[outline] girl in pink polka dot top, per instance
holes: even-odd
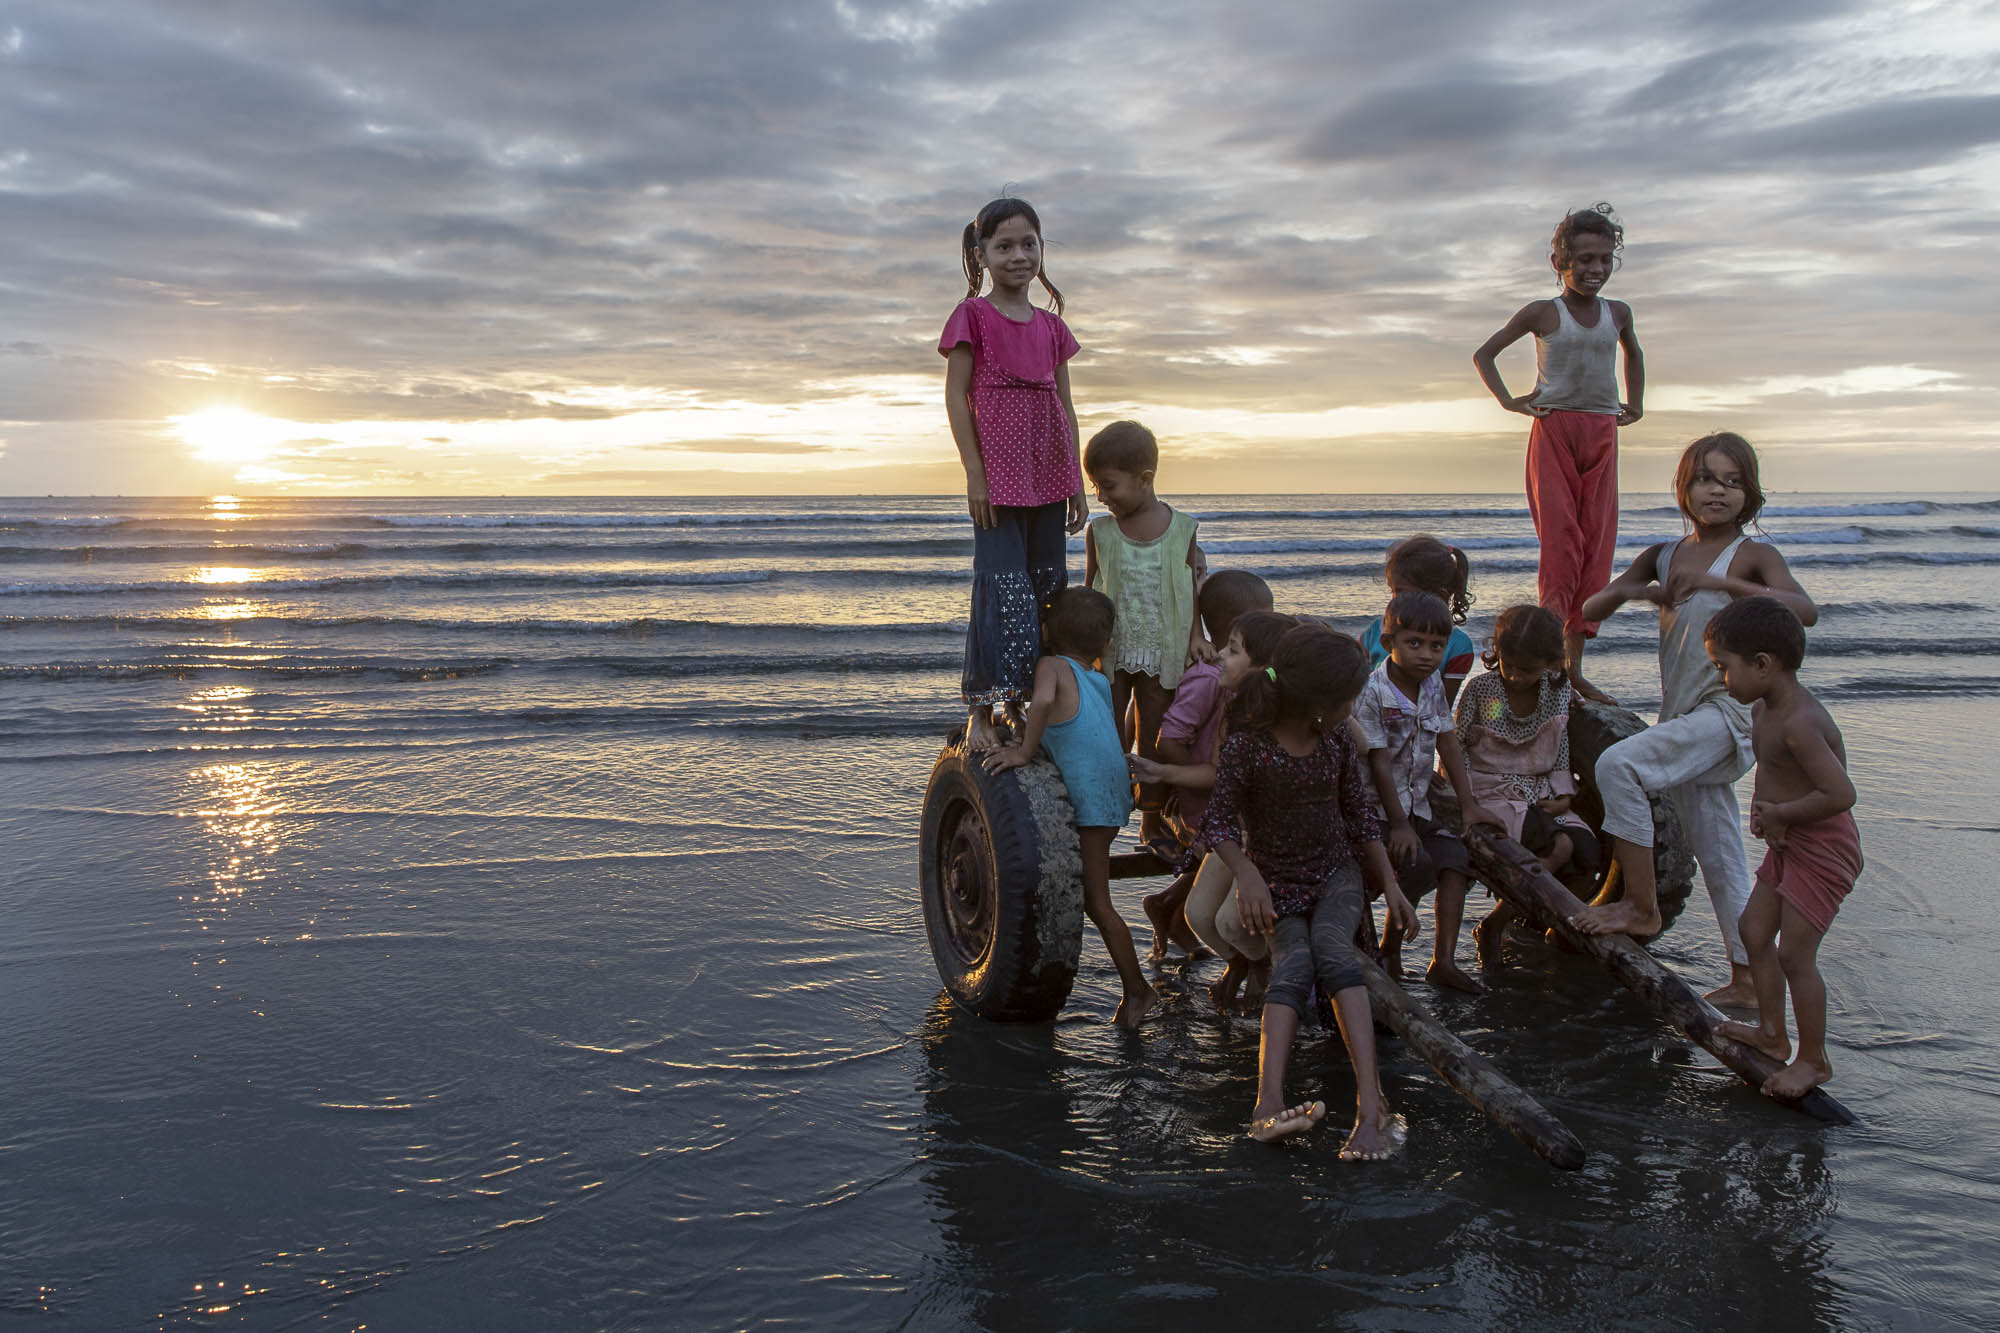
[[[1036,212],[1024,199],[1002,198],[988,203],[961,235],[967,294],[947,321],[938,348],[947,359],[946,407],[950,426],[967,476],[968,511],[974,523],[974,575],[962,687],[968,714],[967,743],[972,750],[994,749],[998,739],[992,712],[999,705],[1015,720],[1032,692],[1034,666],[1041,651],[1041,611],[1067,583],[1067,534],[1080,531],[1089,517],[1082,484],[1077,427],[1066,364],[1080,348],[1060,317],[1063,297],[1043,272],[1041,227]],[[1028,290],[1037,280],[1052,298],[1053,312],[1033,306]]]

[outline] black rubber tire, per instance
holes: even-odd
[[[1003,774],[989,774],[954,732],[934,766],[924,799],[919,847],[921,896],[929,940],[939,974],[952,1000],[972,1013],[994,1021],[1036,1022],[1052,1020],[1064,1006],[1076,976],[1084,918],[1080,850],[1067,791],[1055,766],[1044,758]]]
[[[1617,742],[1645,730],[1647,724],[1629,709],[1588,701],[1572,703],[1569,731],[1572,770],[1577,781],[1576,811],[1595,827],[1601,827],[1602,807],[1595,780],[1595,769],[1601,754]],[[1654,858],[1658,905],[1662,921],[1661,933],[1670,928],[1687,904],[1693,889],[1696,861],[1672,804],[1662,793],[1650,797],[1655,831]],[[1603,863],[1610,865],[1608,838]]]

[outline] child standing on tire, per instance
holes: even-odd
[[[1081,855],[1085,911],[1102,938],[1120,975],[1124,995],[1114,1018],[1119,1027],[1135,1029],[1158,998],[1141,971],[1129,929],[1118,914],[1109,893],[1110,846],[1133,809],[1124,751],[1111,710],[1111,683],[1092,665],[1102,658],[1112,638],[1115,614],[1111,601],[1099,592],[1074,586],[1056,593],[1041,630],[1050,653],[1037,660],[1025,723],[1019,740],[988,753],[984,767],[995,774],[1026,765],[1044,747],[1064,779],[1076,820]]]
[[[1473,361],[1484,384],[1505,409],[1533,417],[1526,463],[1527,497],[1540,545],[1538,592],[1540,603],[1563,619],[1570,681],[1584,697],[1610,702],[1582,674],[1584,642],[1596,634],[1598,624],[1584,613],[1585,599],[1608,581],[1615,551],[1618,519],[1617,428],[1637,422],[1643,416],[1644,364],[1629,305],[1598,295],[1614,270],[1624,234],[1608,203],[1566,214],[1553,234],[1550,262],[1564,284],[1559,296],[1526,304],[1474,353]],[[1531,332],[1537,341],[1537,383],[1531,394],[1510,395],[1494,361],[1500,351]],[[1627,398],[1620,400],[1614,362],[1622,347]]]
[[[1153,484],[1158,464],[1158,445],[1151,431],[1136,422],[1118,421],[1095,433],[1084,452],[1083,465],[1100,502],[1109,512],[1092,520],[1085,531],[1086,584],[1110,597],[1118,609],[1118,621],[1107,663],[1113,684],[1113,704],[1122,739],[1144,759],[1156,759],[1159,728],[1188,663],[1214,661],[1214,648],[1203,635],[1195,597],[1205,569],[1194,518],[1157,499]],[[1141,842],[1169,858],[1163,786],[1148,782],[1140,786]]]
[[[1017,721],[1040,652],[1040,610],[1067,582],[1066,533],[1076,533],[1086,521],[1075,416],[1066,364],[1080,349],[1061,317],[1062,297],[1043,272],[1040,222],[1034,208],[1019,198],[1001,198],[988,203],[963,231],[961,248],[968,292],[946,323],[938,348],[947,359],[946,411],[966,475],[968,507],[974,526],[974,578],[962,684],[969,749],[985,752],[998,744],[992,710],[998,705]],[[1053,300],[1053,312],[1032,306],[1027,290],[1037,279]],[[979,294],[989,274],[992,292]]]
[[[1232,704],[1232,732],[1217,758],[1215,786],[1203,822],[1203,837],[1235,874],[1238,907],[1245,929],[1271,936],[1272,972],[1262,1012],[1258,1093],[1249,1133],[1271,1142],[1307,1131],[1326,1114],[1323,1101],[1285,1105],[1285,1082],[1292,1042],[1314,983],[1330,998],[1356,1075],[1357,1105],[1354,1126],[1340,1154],[1343,1160],[1387,1158],[1399,1147],[1407,1130],[1383,1097],[1377,1066],[1371,1008],[1354,951],[1355,935],[1368,904],[1358,855],[1386,894],[1391,920],[1413,933],[1416,920],[1390,869],[1359,755],[1346,721],[1369,673],[1359,643],[1323,625],[1301,623],[1282,636],[1267,667],[1246,676]]]
[[[1676,500],[1693,531],[1689,538],[1647,547],[1624,573],[1586,603],[1585,615],[1600,621],[1629,600],[1648,601],[1660,608],[1659,660],[1663,698],[1657,724],[1608,748],[1598,759],[1595,776],[1624,891],[1620,901],[1597,900],[1571,923],[1587,933],[1649,937],[1662,929],[1653,859],[1654,825],[1649,795],[1667,794],[1689,839],[1714,907],[1730,959],[1731,981],[1707,997],[1718,1005],[1747,1006],[1755,1001],[1754,985],[1738,924],[1751,893],[1734,783],[1752,764],[1750,710],[1730,697],[1709,658],[1703,635],[1710,618],[1736,598],[1766,594],[1780,600],[1808,627],[1816,622],[1817,610],[1776,548],[1745,536],[1764,503],[1756,454],[1743,437],[1725,431],[1697,439],[1682,453],[1675,479]]]

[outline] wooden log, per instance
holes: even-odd
[[[1585,1159],[1585,1149],[1577,1137],[1541,1104],[1431,1015],[1425,1006],[1393,980],[1367,950],[1357,945],[1355,950],[1374,1011],[1412,1049],[1418,1052],[1449,1086],[1552,1165],[1563,1170],[1577,1170]]]
[[[1782,1067],[1764,1052],[1721,1036],[1716,1027],[1726,1017],[1682,979],[1625,934],[1589,935],[1574,928],[1569,921],[1584,905],[1543,867],[1537,858],[1495,828],[1470,825],[1462,834],[1475,874],[1495,892],[1522,909],[1536,925],[1556,931],[1565,942],[1602,963],[1620,983],[1640,997],[1654,1011],[1720,1060],[1755,1089]],[[1858,1118],[1822,1088],[1815,1088],[1803,1098],[1783,1102],[1824,1121],[1857,1124]]]

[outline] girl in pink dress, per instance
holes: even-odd
[[[1031,692],[1043,609],[1068,580],[1066,534],[1080,531],[1087,519],[1075,416],[1066,364],[1080,348],[1060,317],[1063,297],[1043,273],[1041,229],[1035,209],[1019,198],[1001,198],[988,203],[962,233],[962,258],[969,289],[944,326],[938,349],[947,359],[946,411],[966,474],[969,513],[975,525],[974,576],[962,685],[969,749],[990,750],[998,743],[992,709],[998,704],[1015,718]],[[1038,309],[1029,300],[1029,287],[1037,281],[1049,293],[1055,310]],[[990,275],[991,291],[980,294]]]

